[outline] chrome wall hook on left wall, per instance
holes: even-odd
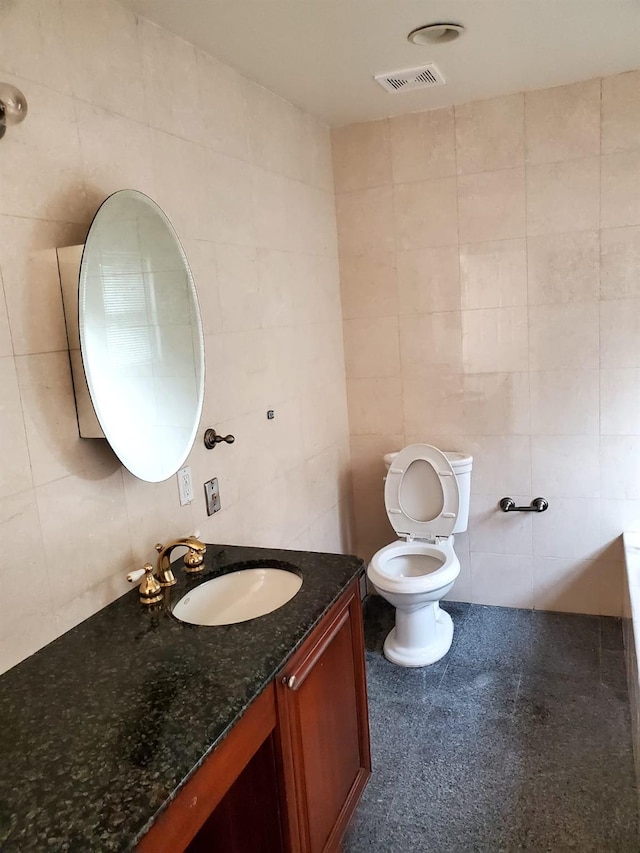
[[[17,124],[24,120],[28,111],[28,107],[26,99],[22,92],[13,85],[6,83],[0,83],[0,139],[4,136],[7,126]]]

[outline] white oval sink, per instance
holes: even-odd
[[[218,626],[242,622],[273,612],[293,598],[302,586],[302,579],[293,572],[271,567],[259,567],[235,571],[207,581],[196,587],[180,599],[172,611],[174,616],[181,621],[197,625]]]

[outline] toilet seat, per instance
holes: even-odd
[[[400,536],[435,541],[437,537],[449,537],[455,526],[459,508],[459,489],[454,471],[445,454],[433,446],[425,444],[412,444],[400,451],[393,459],[386,478],[384,495],[387,514],[394,529]]]
[[[373,555],[366,573],[371,581],[379,590],[391,593],[428,593],[454,582],[460,571],[460,564],[453,547],[453,536],[434,544],[424,540],[397,540],[382,548]],[[432,569],[434,560],[438,561],[440,565]],[[420,562],[424,563],[425,571],[421,570]]]

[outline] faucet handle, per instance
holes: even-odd
[[[206,545],[199,540],[200,532],[196,530],[189,538],[193,540],[193,547],[189,546],[186,554],[183,559],[186,573],[190,574],[202,571],[203,569],[204,554],[206,551]]]
[[[131,583],[135,583],[139,581],[144,576],[146,572],[146,568],[142,568],[131,572],[127,574],[127,581]]]
[[[140,602],[146,605],[150,605],[158,603],[162,600],[162,589],[160,584],[153,573],[153,567],[150,563],[146,563],[142,569],[132,572],[127,575],[128,580],[133,583],[142,578],[139,588],[139,592]]]

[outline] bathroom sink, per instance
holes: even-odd
[[[275,611],[293,598],[302,586],[302,578],[292,571],[266,565],[257,565],[250,568],[238,569],[205,582],[186,593],[173,608],[173,615],[181,621],[201,626],[218,626],[244,622]]]

